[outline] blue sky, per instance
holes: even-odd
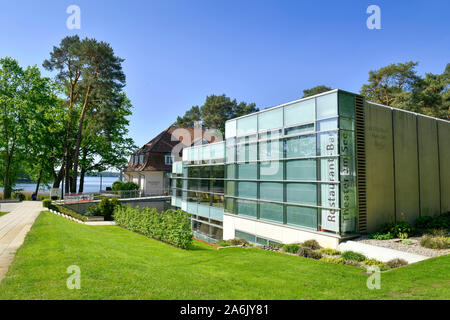
[[[48,57],[53,45],[57,45],[63,37],[77,33],[83,37],[93,37],[110,43],[118,56],[126,59],[123,65],[127,78],[126,92],[134,106],[133,115],[130,119],[130,135],[139,147],[168,126],[193,105],[201,105],[208,94],[225,94],[240,101],[255,102],[260,109],[300,98],[304,89],[320,84],[355,92],[367,81],[368,71],[396,62],[419,61],[418,71],[421,75],[426,72],[441,73],[450,59],[450,0],[407,1],[349,0],[344,1],[230,0],[170,0],[150,1],[74,0],[10,1],[0,0],[0,56],[12,56],[22,65],[42,65],[42,61]],[[381,8],[381,30],[370,30],[366,27],[367,7],[373,3]],[[81,30],[69,30],[66,26],[67,15],[66,8],[73,3],[81,8]]]

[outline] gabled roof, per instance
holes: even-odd
[[[166,165],[164,161],[164,154],[171,153],[177,145],[181,143],[181,148],[178,149],[179,151],[194,144],[194,143],[203,138],[204,141],[209,142],[214,142],[214,137],[203,137],[205,130],[198,128],[185,128],[171,125],[139,149],[132,154],[135,155],[145,154],[143,163],[134,167],[130,160],[130,161],[124,171],[171,171],[171,166]],[[186,143],[182,142],[187,139]]]

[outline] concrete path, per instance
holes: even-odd
[[[22,244],[28,232],[42,209],[42,202],[38,201],[25,201],[11,206],[12,211],[4,216],[0,217],[0,281],[3,279],[12,261],[17,250]]]
[[[387,262],[392,259],[399,258],[404,260],[408,262],[409,264],[428,259],[429,257],[415,254],[383,247],[376,246],[363,243],[355,241],[346,241],[338,245],[338,250],[342,251],[352,251],[357,252],[363,254],[367,257],[376,259],[380,261]]]

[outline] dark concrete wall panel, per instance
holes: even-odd
[[[439,178],[439,166],[437,126],[437,121],[431,118],[420,116],[417,117],[418,133],[418,143],[419,165],[420,195],[420,212],[421,216],[434,216],[440,214],[440,201]]]
[[[419,216],[419,184],[417,144],[417,138],[416,115],[414,114],[397,110],[393,110],[393,126],[395,170],[395,183],[396,205],[396,221],[403,221],[414,222]]]
[[[377,231],[380,225],[387,222],[393,222],[395,218],[394,193],[394,175],[393,152],[392,129],[392,111],[390,109],[365,102],[366,132],[366,154],[367,176],[367,231],[370,233]]]
[[[438,121],[439,148],[439,152],[440,164],[439,166],[440,170],[440,183],[441,205],[441,212],[443,213],[450,212],[450,122]]]

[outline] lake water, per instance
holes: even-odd
[[[95,192],[99,192],[100,188],[100,177],[85,177],[84,182],[84,191],[82,192],[88,193]],[[111,187],[113,182],[114,182],[120,179],[117,177],[102,177],[102,184],[101,189],[104,190],[108,187]],[[24,191],[35,191],[36,185],[37,184],[33,183],[23,184],[20,183],[15,185],[14,189],[21,189]],[[44,191],[49,191],[49,188],[41,185],[40,190],[46,192]],[[78,177],[77,191],[78,189],[80,179]],[[1,187],[0,190],[4,190]]]

